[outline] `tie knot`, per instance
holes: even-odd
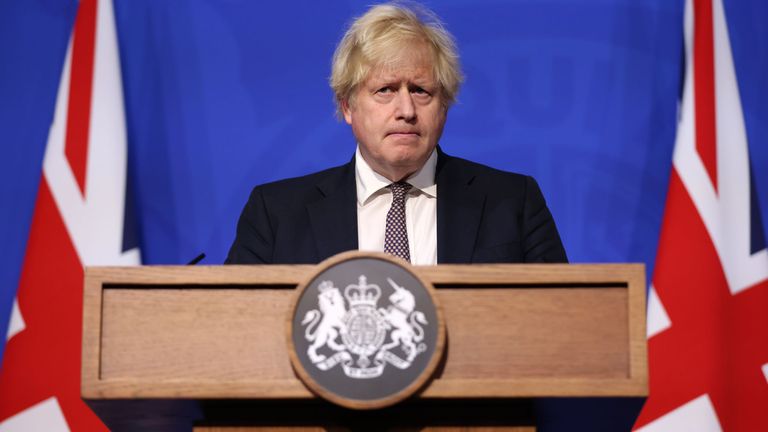
[[[406,182],[396,182],[389,185],[389,187],[393,194],[393,199],[398,201],[402,201],[407,193],[412,187],[412,185]]]

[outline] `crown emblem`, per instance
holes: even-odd
[[[359,282],[357,285],[351,284],[346,287],[344,291],[344,296],[349,302],[351,307],[362,305],[375,307],[379,298],[381,295],[381,290],[378,285],[367,283],[367,279],[363,274],[359,278]]]

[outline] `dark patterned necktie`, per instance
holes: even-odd
[[[413,187],[409,184],[404,182],[396,182],[387,187],[391,189],[393,196],[392,204],[387,214],[386,221],[384,248],[384,252],[400,257],[410,262],[410,257],[405,212],[405,199],[407,192]]]

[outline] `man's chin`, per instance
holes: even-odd
[[[422,153],[417,155],[410,155],[407,157],[394,158],[387,161],[390,168],[399,172],[411,174],[419,170],[423,165],[428,157],[428,154],[426,158]]]

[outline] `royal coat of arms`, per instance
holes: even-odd
[[[318,369],[326,371],[340,364],[347,377],[358,379],[376,378],[382,374],[386,365],[391,364],[400,369],[408,369],[416,357],[427,349],[424,340],[424,326],[429,324],[423,312],[416,310],[415,297],[409,290],[399,285],[390,278],[386,279],[395,291],[388,297],[389,303],[384,309],[377,306],[383,290],[377,285],[368,283],[365,275],[360,275],[357,284],[349,284],[342,292],[332,281],[324,280],[318,286],[318,309],[308,310],[301,324],[306,327],[304,337],[310,344],[307,350],[307,356]]]

